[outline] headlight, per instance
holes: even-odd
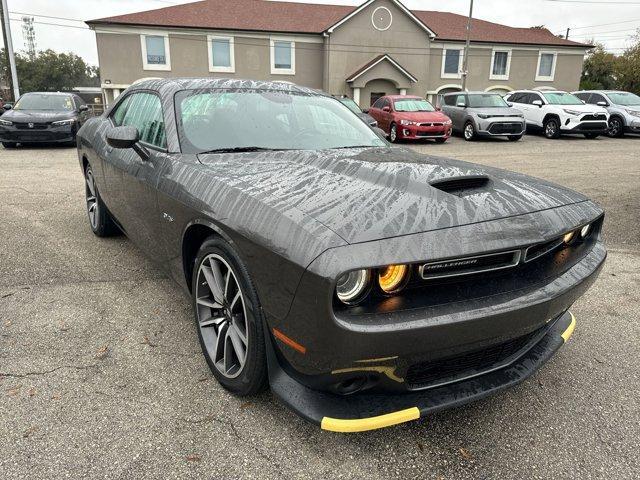
[[[400,120],[400,124],[405,126],[410,125],[417,125],[417,122],[406,120]]]
[[[573,231],[566,233],[563,238],[564,243],[568,246],[571,242],[572,243],[576,236],[576,231]]]
[[[378,283],[382,291],[389,294],[397,292],[403,288],[408,280],[409,276],[409,269],[407,265],[389,265],[389,266],[382,268],[378,271]]]
[[[478,117],[482,119],[486,119],[491,118],[491,115],[485,114],[478,114]]]
[[[0,119],[0,125],[6,126],[10,126],[13,125],[13,122],[5,120]]]
[[[582,239],[585,239],[591,232],[591,224],[586,224],[588,225],[583,226],[580,232],[580,235]]]
[[[640,111],[637,111],[629,109],[625,109],[625,111],[629,114],[633,116],[640,117]]]
[[[568,109],[563,109],[563,111],[569,115],[576,116],[578,116],[582,114],[582,112],[574,110]]]
[[[51,126],[61,126],[72,125],[75,123],[75,119],[68,119],[64,120],[52,122]]]
[[[445,122],[444,120],[444,125],[451,125],[452,123],[452,121],[450,120],[446,120]]]
[[[370,282],[370,270],[357,270],[345,274],[338,278],[336,289],[336,293],[339,299],[346,304],[355,304],[364,298],[368,290]]]

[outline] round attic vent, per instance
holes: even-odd
[[[392,15],[389,9],[385,7],[381,6],[373,11],[371,19],[372,24],[374,28],[380,31],[384,31],[390,28],[392,21]]]

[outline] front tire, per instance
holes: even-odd
[[[556,139],[560,137],[560,128],[559,121],[555,118],[548,118],[544,123],[544,134],[546,138],[551,139]]]
[[[474,128],[473,122],[469,121],[465,124],[463,132],[464,138],[467,141],[473,141],[476,137],[475,126]]]
[[[192,299],[200,344],[206,360],[214,376],[224,388],[239,396],[253,395],[264,389],[267,384],[267,375],[264,326],[265,323],[257,292],[244,264],[231,245],[218,237],[210,237],[200,247],[194,266],[192,278]]]
[[[612,117],[609,121],[609,127],[607,133],[609,137],[614,138],[618,138],[624,136],[624,129],[623,124],[620,118],[616,117]]]
[[[394,123],[392,123],[390,127],[389,140],[393,143],[397,143],[398,139],[397,130],[397,125]]]
[[[106,206],[102,201],[97,188],[91,166],[87,165],[85,169],[85,196],[87,212],[90,225],[93,233],[99,237],[107,237],[118,233],[119,229],[114,222]]]

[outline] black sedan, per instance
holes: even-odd
[[[91,230],[101,237],[121,230],[190,293],[202,351],[216,379],[235,395],[252,395],[267,386],[298,414],[328,430],[348,432],[379,428],[423,417],[433,411],[478,399],[526,379],[569,339],[577,323],[568,308],[593,284],[607,256],[601,237],[603,210],[583,195],[542,180],[464,162],[421,155],[409,149],[392,147],[334,98],[292,84],[228,80],[165,79],[144,81],[126,90],[105,114],[88,121],[78,134],[79,161],[86,180],[86,203]]]
[[[9,105],[2,107],[7,111],[0,117],[0,141],[5,148],[14,148],[17,144],[48,143],[54,143],[75,144],[77,132],[81,126],[90,116],[89,108],[79,96],[66,93],[42,93],[35,92],[22,95],[13,107]]]

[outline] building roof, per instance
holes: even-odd
[[[354,6],[315,4],[260,0],[202,0],[191,3],[177,5],[135,13],[103,18],[87,21],[89,25],[103,24],[177,28],[189,28],[290,33],[308,33],[319,34],[326,31],[359,8]],[[589,48],[591,46],[554,36],[547,28],[518,28],[494,23],[474,18],[471,33],[471,41],[476,42],[524,44]],[[412,10],[413,15],[436,34],[437,40],[450,41],[465,41],[467,17],[448,12]]]
[[[351,82],[355,80],[363,74],[381,62],[386,60],[390,63],[396,68],[403,74],[413,82],[419,81],[415,77],[388,54],[383,54],[377,56],[368,62],[357,70],[347,78],[346,82]]]

